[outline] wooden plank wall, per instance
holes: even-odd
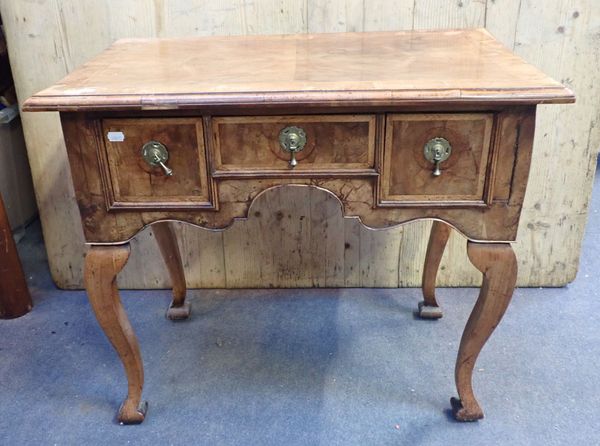
[[[8,36],[10,54],[20,101],[54,82],[121,37],[176,36],[223,34],[255,34],[486,27],[510,49],[575,90],[579,97],[576,105],[540,106],[534,164],[519,233],[519,285],[564,285],[575,278],[600,136],[600,4],[595,0],[148,0],[2,0],[0,8]],[[181,241],[190,287],[322,286],[363,286],[390,287],[419,285],[429,223],[419,222],[383,231],[368,231],[352,219],[343,220],[326,194],[311,205],[312,218],[308,225],[299,224],[300,209],[289,201],[289,218],[283,224],[273,219],[267,228],[250,219],[224,232],[210,232],[180,225]],[[52,274],[59,287],[81,288],[84,247],[57,114],[30,114],[22,116]],[[168,282],[150,231],[146,229],[133,243],[133,256],[119,279],[124,287],[165,287]],[[466,259],[464,240],[454,234],[443,261],[440,282],[444,285],[471,285],[479,282],[479,275]],[[290,197],[272,197],[271,204]],[[324,245],[316,237],[328,236]],[[268,201],[261,211],[269,213]]]

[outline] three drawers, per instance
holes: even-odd
[[[385,118],[385,129],[379,129],[378,118],[375,114],[334,115],[266,116],[241,117],[104,119],[101,126],[105,146],[100,157],[103,161],[110,208],[137,208],[161,206],[165,208],[216,208],[218,179],[305,177],[376,177],[377,206],[401,207],[435,203],[442,205],[485,205],[484,199],[494,117],[492,113],[422,113],[417,114],[388,114]]]

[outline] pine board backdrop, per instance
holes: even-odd
[[[169,37],[198,35],[279,34],[296,33],[484,27],[523,58],[573,89],[578,96],[576,105],[540,106],[538,110],[535,156],[516,246],[519,263],[519,286],[561,286],[573,280],[576,274],[600,140],[600,0],[111,0],[0,0],[0,10],[4,23],[20,103],[31,94],[55,82],[121,37]],[[178,228],[189,287],[392,287],[419,286],[430,222],[416,222],[386,230],[368,230],[352,219],[343,219],[334,200],[322,199],[307,223],[300,224],[300,213],[292,203],[284,206],[292,218],[261,228],[251,218],[219,233],[180,224]],[[57,113],[24,113],[22,118],[52,276],[61,288],[81,288],[85,249]],[[149,228],[134,239],[130,261],[119,277],[120,286],[128,288],[161,288],[170,284]],[[439,285],[463,286],[479,284],[480,275],[467,261],[464,238],[454,233],[441,266]],[[275,202],[266,200],[260,213],[274,212]]]

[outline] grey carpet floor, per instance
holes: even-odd
[[[453,368],[460,335],[477,295],[477,289],[441,289],[439,295],[446,315],[435,322],[417,320],[413,313],[420,298],[419,289],[193,290],[190,294],[193,307],[192,320],[174,324],[163,317],[169,298],[169,291],[124,291],[122,297],[140,341],[146,368],[145,396],[151,405],[145,422],[138,426],[118,426],[114,414],[127,390],[121,365],[96,323],[83,292],[58,291],[50,280],[39,228],[30,229],[20,248],[35,304],[33,312],[16,320],[0,321],[0,445],[435,445],[600,445],[600,305],[598,287],[600,283],[600,181],[596,180],[596,191],[591,208],[578,279],[568,287],[557,289],[518,289],[507,314],[482,353],[475,369],[474,386],[487,418],[477,423],[456,423],[449,413],[449,397],[455,395]]]

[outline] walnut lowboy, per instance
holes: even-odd
[[[55,85],[26,100],[25,111],[59,111],[84,233],[90,247],[85,266],[86,289],[97,319],[122,360],[128,379],[128,394],[117,416],[121,423],[142,423],[148,406],[142,402],[143,366],[137,341],[120,301],[115,278],[129,258],[129,240],[150,223],[173,281],[173,301],[166,315],[175,320],[189,317],[184,273],[175,234],[168,221],[181,221],[212,229],[225,229],[235,219],[248,217],[255,199],[264,199],[285,187],[336,195],[343,213],[375,229],[421,219],[434,219],[423,274],[423,300],[418,314],[431,320],[442,316],[434,291],[437,270],[452,227],[466,237],[469,260],[484,274],[481,292],[462,336],[455,371],[458,398],[451,401],[457,420],[477,420],[484,417],[470,382],[476,358],[507,308],[516,282],[517,262],[510,244],[515,240],[532,157],[536,104],[574,102],[573,93],[505,49],[483,29],[458,31],[338,34],[170,39],[129,39],[120,41]]]

